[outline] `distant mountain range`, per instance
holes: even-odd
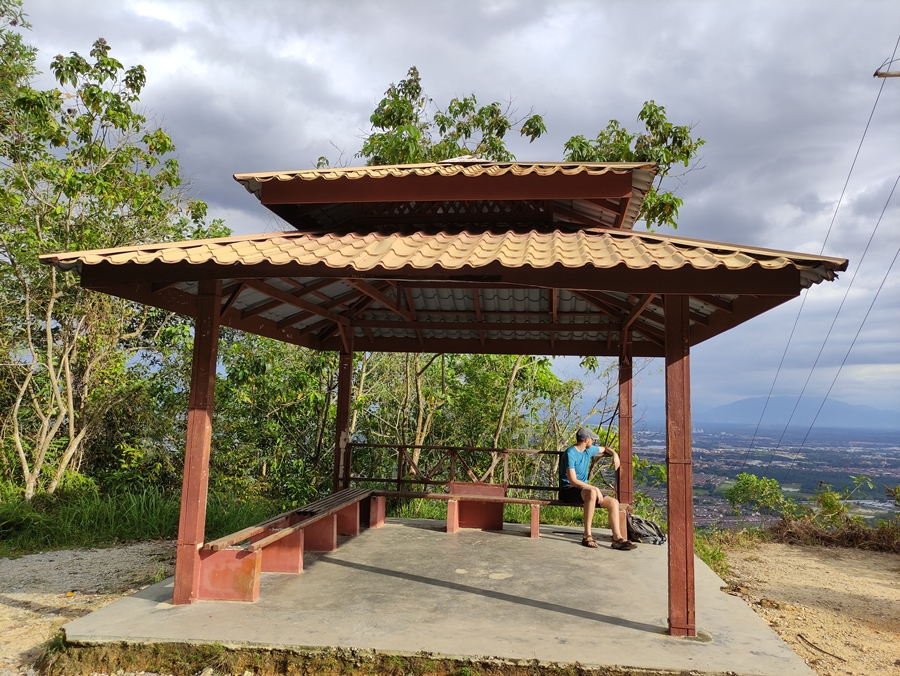
[[[900,430],[900,411],[881,410],[865,405],[853,405],[834,400],[826,401],[817,419],[816,415],[822,399],[802,400],[790,419],[797,399],[790,397],[780,396],[770,398],[767,406],[765,397],[746,398],[721,406],[710,408],[693,407],[692,420],[694,426],[706,423],[745,425],[758,425],[765,406],[765,413],[762,423],[762,427],[783,426],[791,419],[791,427],[808,427],[816,419],[816,428]]]

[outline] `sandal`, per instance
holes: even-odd
[[[598,548],[599,546],[592,536],[583,536],[582,538],[581,545],[590,548]]]
[[[636,549],[636,545],[632,543],[627,540],[614,540],[612,543],[611,548],[616,550],[627,551],[631,550]]]

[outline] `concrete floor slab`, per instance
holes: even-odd
[[[580,547],[580,528],[542,525],[540,539],[529,539],[527,526],[509,525],[501,533],[464,530],[454,534],[442,533],[442,522],[419,520],[389,520],[385,527],[343,541],[336,552],[307,554],[302,575],[263,574],[258,603],[200,602],[190,606],[171,606],[171,578],[65,625],[68,640],[78,643],[133,642],[205,642],[264,647],[344,647],[403,653],[425,652],[452,657],[492,657],[599,666],[615,666],[749,675],[811,676],[813,672],[741,599],[721,592],[722,580],[696,558],[697,625],[702,639],[673,638],[666,634],[667,600],[667,546],[640,545],[630,553],[609,549],[609,531],[597,531],[600,549]]]

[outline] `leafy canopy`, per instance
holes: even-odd
[[[365,159],[368,165],[378,165],[435,162],[466,155],[492,161],[509,162],[516,159],[506,145],[507,132],[515,130],[532,142],[547,132],[543,117],[532,112],[523,118],[514,118],[515,111],[496,102],[479,107],[474,93],[461,99],[453,98],[445,109],[438,108],[430,97],[424,94],[418,69],[414,65],[399,84],[391,84],[370,117],[372,128],[363,138],[363,144],[356,156]],[[677,227],[678,210],[684,202],[671,191],[662,189],[663,182],[677,165],[691,170],[704,139],[691,137],[692,126],[669,123],[664,107],[650,101],[645,103],[637,117],[645,126],[644,131],[632,133],[613,119],[592,141],[581,135],[572,136],[564,145],[564,160],[568,162],[652,162],[658,165],[657,179],[646,196],[639,219],[644,221],[648,229],[664,226]],[[322,155],[317,162],[320,169],[329,166],[328,159]]]
[[[541,116],[532,112],[524,118],[515,118],[515,110],[496,101],[480,107],[474,93],[464,98],[453,98],[444,110],[436,107],[431,98],[424,94],[418,69],[414,65],[399,84],[391,84],[371,116],[372,130],[365,138],[357,157],[365,158],[368,165],[397,164],[435,162],[466,155],[472,155],[487,160],[503,162],[514,161],[515,157],[506,146],[505,137],[508,132],[515,129],[532,142],[545,133],[546,128]],[[318,159],[320,167],[327,166],[327,159],[323,157]],[[429,118],[429,112],[433,107],[435,112]]]

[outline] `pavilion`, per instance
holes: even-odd
[[[174,598],[176,605],[195,601],[201,548],[203,544],[218,332],[221,325],[313,349],[340,352],[334,491],[349,487],[353,479],[349,419],[353,353],[367,351],[612,356],[619,359],[620,458],[619,499],[629,503],[632,493],[632,357],[665,358],[667,428],[669,629],[672,635],[695,636],[689,348],[784,303],[848,267],[844,259],[771,250],[632,230],[657,167],[646,163],[499,163],[462,158],[440,163],[243,174],[234,178],[292,229],[285,232],[47,255],[42,261],[79,274],[83,287],[195,318],[196,327]]]

